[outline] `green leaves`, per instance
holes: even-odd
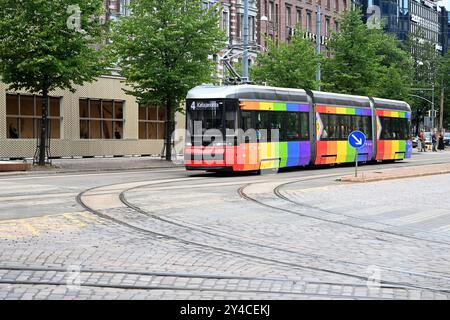
[[[91,81],[102,73],[109,64],[103,50],[94,48],[104,42],[106,27],[101,24],[100,18],[103,14],[103,0],[55,0],[51,1],[35,0],[18,1],[4,0],[0,3],[0,73],[3,82],[8,83],[11,89],[17,90],[22,89],[32,92],[42,93],[44,84],[50,91],[58,88],[73,90],[75,85],[80,85],[87,81]],[[73,28],[74,23],[79,23],[79,28]]]
[[[253,79],[256,83],[266,83],[273,86],[293,88],[314,89],[318,86],[315,79],[317,66],[320,58],[315,53],[314,44],[310,41],[302,38],[301,33],[298,29],[290,43],[284,43],[277,45],[272,39],[268,39],[268,47],[266,52],[262,52],[258,54],[257,61],[251,70]]]
[[[324,62],[323,75],[324,89],[335,92],[404,100],[408,98],[410,83],[411,60],[408,53],[400,49],[398,41],[393,36],[378,29],[368,29],[361,19],[361,12],[357,10],[352,10],[345,13],[340,20],[340,33],[334,33],[328,44],[332,57]]]
[[[132,2],[131,6],[133,14],[120,20],[114,27],[112,54],[118,58],[123,75],[132,89],[128,92],[136,97],[141,104],[166,105],[169,100],[176,108],[185,97],[189,89],[204,82],[211,82],[211,77],[215,69],[215,63],[207,58],[224,47],[224,34],[219,27],[219,13],[216,7],[209,9],[203,9],[201,0],[184,1],[170,0],[161,1],[157,0],[137,0]]]

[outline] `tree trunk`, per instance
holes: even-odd
[[[172,145],[171,140],[172,142],[173,124],[174,118],[172,102],[171,99],[167,99],[166,104],[166,114],[165,135],[165,157],[166,161],[171,161],[172,159]]]
[[[444,110],[444,88],[443,85],[441,89],[440,106],[440,113],[439,126],[439,130],[441,131],[443,130],[443,126]]]
[[[43,95],[42,114],[40,130],[39,153],[38,165],[43,166],[45,166],[46,155],[46,151],[48,136],[48,87],[44,86],[43,91]]]
[[[415,121],[416,125],[415,123],[415,136],[418,136],[419,132],[419,122],[420,124],[418,117]]]
[[[415,126],[415,136],[418,136],[419,135],[420,119],[420,114],[419,110],[417,110],[415,120],[414,118]]]

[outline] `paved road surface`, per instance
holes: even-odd
[[[450,295],[450,183],[450,175],[444,175],[360,184],[339,183],[335,178],[353,172],[353,167],[341,166],[331,168],[311,169],[264,175],[219,176],[212,174],[187,172],[178,168],[121,172],[0,177],[0,299],[91,299],[95,298],[122,299],[312,299],[323,298],[448,299]],[[412,160],[390,164],[361,166],[361,170],[450,162],[450,153],[415,154]]]

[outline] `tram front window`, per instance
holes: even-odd
[[[232,145],[234,143],[235,117],[236,117],[235,104],[233,101],[204,100],[188,100],[187,105],[187,126],[193,145],[214,146]]]
[[[196,135],[200,134],[203,135],[206,131],[215,129],[222,130],[222,123],[223,117],[224,103],[216,101],[191,101],[188,110],[189,122],[188,126],[191,134]]]

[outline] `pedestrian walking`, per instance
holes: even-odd
[[[422,152],[426,152],[425,137],[424,131],[422,128],[419,134],[419,151]]]
[[[444,151],[445,147],[444,142],[444,136],[443,132],[440,132],[438,139],[438,150],[443,151]]]
[[[435,131],[433,131],[431,136],[432,144],[432,150],[433,152],[437,152],[437,139],[438,141],[437,132]]]

